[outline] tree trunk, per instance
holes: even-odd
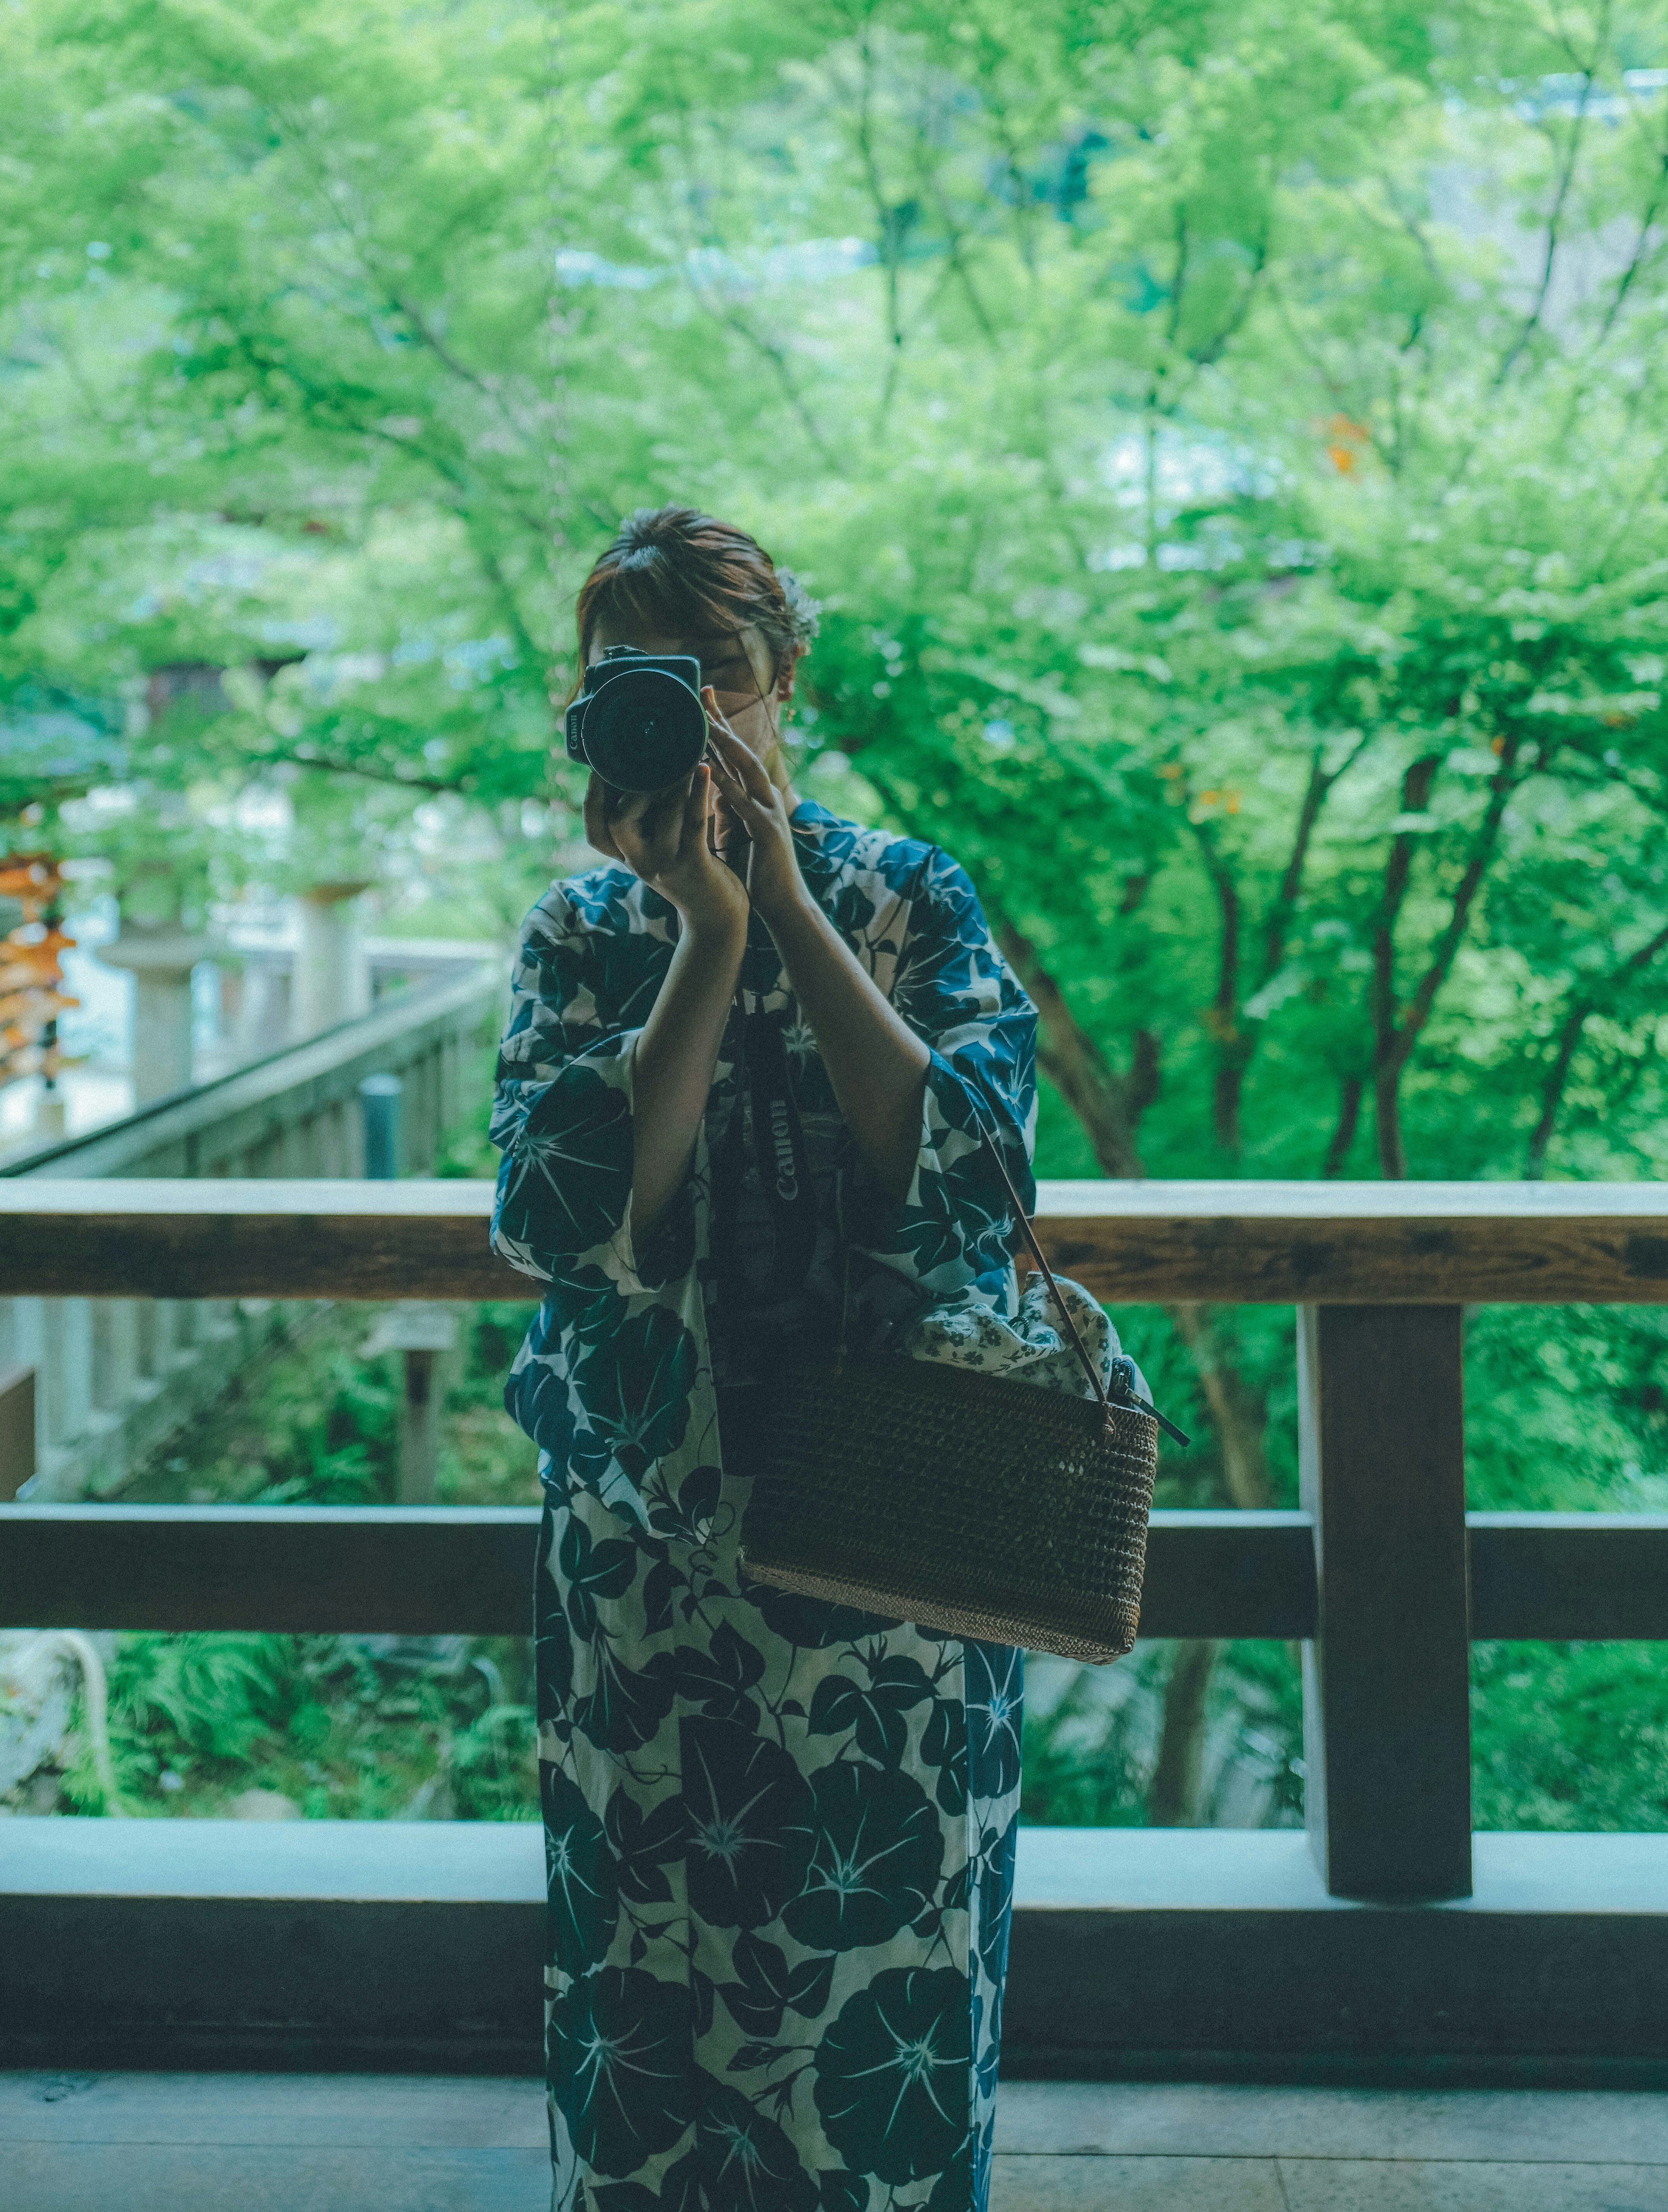
[[[1569,1071],[1588,1018],[1603,1006],[1613,1005],[1615,998],[1629,980],[1651,963],[1668,945],[1668,927],[1663,927],[1645,942],[1593,992],[1573,1004],[1560,1033],[1558,1052],[1543,1090],[1541,1113],[1530,1140],[1525,1171],[1525,1180],[1544,1177],[1547,1155],[1556,1123]]]
[[[1164,1698],[1164,1717],[1160,1750],[1149,1794],[1149,1820],[1153,1826],[1199,1826],[1202,1816],[1206,1702],[1209,1683],[1221,1646],[1213,1639],[1186,1639],[1178,1644]]]
[[[1405,1179],[1407,1170],[1399,1115],[1399,1079],[1405,1061],[1398,1053],[1376,1072],[1374,1079],[1375,1131],[1380,1171],[1384,1179]]]
[[[1341,1176],[1356,1136],[1364,1090],[1364,1079],[1357,1075],[1344,1079],[1341,1092],[1339,1117],[1323,1164],[1322,1175],[1328,1179]]]
[[[1234,1368],[1222,1359],[1210,1324],[1209,1308],[1190,1304],[1166,1305],[1164,1311],[1190,1352],[1216,1431],[1221,1450],[1224,1480],[1232,1504],[1241,1510],[1266,1510],[1273,1502],[1264,1443],[1264,1422]]]
[[[1544,1087],[1540,1115],[1530,1139],[1524,1179],[1537,1180],[1544,1178],[1546,1160],[1569,1069],[1592,1007],[1585,1000],[1572,1012],[1562,1028],[1554,1066]]]
[[[1247,1057],[1236,1036],[1229,1044],[1219,1046],[1220,1056],[1214,1073],[1212,1091],[1213,1133],[1217,1147],[1232,1159],[1238,1160],[1242,1150],[1241,1105]]]
[[[1099,1047],[1077,1022],[1031,941],[992,908],[992,926],[1000,947],[1039,1011],[1039,1063],[1079,1120],[1104,1173],[1115,1178],[1137,1179],[1145,1176],[1136,1134],[1139,1114],[1158,1092],[1157,1042],[1145,1032],[1138,1033],[1132,1078],[1127,1082],[1111,1067]]]

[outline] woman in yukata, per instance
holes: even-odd
[[[794,792],[781,727],[816,613],[796,581],[742,531],[673,507],[630,516],[578,597],[581,664],[614,645],[700,657],[710,756],[683,783],[645,798],[591,783],[586,832],[606,864],[553,887],[528,917],[500,1060],[494,1138],[504,1154],[492,1237],[499,1252],[544,1285],[543,1307],[513,1366],[506,1402],[538,1446],[546,1498],[536,1589],[539,1740],[548,1872],[547,2054],[556,2212],[983,2212],[986,2198],[1020,1784],[1021,1656],[751,1583],[737,1569],[738,1528],[758,1451],[755,1412],[787,1363],[832,1349],[846,1284],[852,1348],[883,1352],[923,1310],[952,1299],[1014,1312],[1010,1205],[977,1133],[991,1128],[1029,1202],[1035,1013],[995,948],[967,875],[937,848],[842,820]]]

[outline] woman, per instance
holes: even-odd
[[[768,1589],[738,1574],[737,1546],[762,1397],[789,1360],[829,1352],[842,1323],[857,1348],[883,1350],[926,1307],[952,1299],[1014,1310],[1010,1207],[977,1129],[995,1131],[1028,1203],[1035,1014],[998,953],[966,875],[937,848],[843,822],[792,789],[781,730],[816,610],[743,532],[676,507],[629,517],[578,598],[580,664],[617,644],[701,658],[710,758],[671,792],[626,797],[591,781],[586,831],[610,864],[551,889],[529,916],[498,1073],[496,1249],[547,1286],[506,1396],[538,1446],[547,1497],[536,1597],[541,1768],[549,1893],[547,2049],[556,2209],[571,2212],[981,2212],[986,2202],[1019,1790],[1020,1656]]]

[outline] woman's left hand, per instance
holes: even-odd
[[[803,903],[808,896],[799,869],[784,796],[758,758],[733,732],[718,707],[713,689],[707,687],[701,693],[708,720],[711,750],[721,803],[753,846],[748,884],[752,903],[767,926]]]

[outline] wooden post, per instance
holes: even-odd
[[[44,1442],[63,1445],[78,1439],[86,1433],[93,1409],[93,1342],[91,1304],[84,1297],[58,1300],[47,1311],[46,1355],[42,1365]]]
[[[33,1477],[37,1467],[36,1445],[35,1373],[33,1367],[16,1366],[0,1372],[0,1502],[15,1499],[19,1491]]]
[[[1461,1310],[1459,1306],[1317,1305],[1298,1310],[1301,1504],[1313,1516],[1318,1595],[1316,1636],[1304,1649],[1307,1825],[1329,1892],[1362,1899],[1451,1899],[1471,1893],[1469,1638],[1464,1488]]]
[[[399,1502],[412,1504],[432,1504],[435,1502],[440,1437],[440,1394],[437,1368],[440,1354],[425,1346],[403,1350],[403,1395],[400,1427]]]

